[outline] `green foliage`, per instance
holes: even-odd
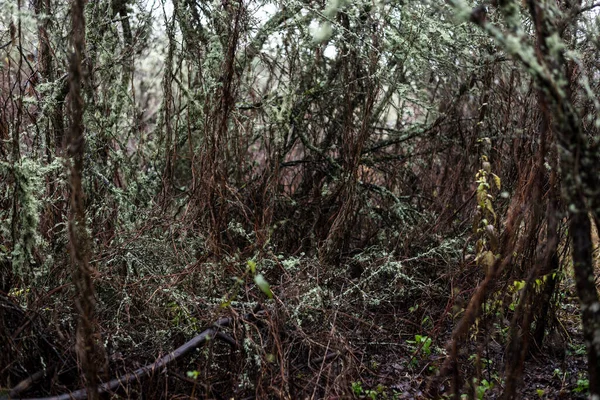
[[[473,230],[477,238],[475,253],[475,260],[477,264],[483,267],[486,272],[493,266],[496,261],[499,243],[497,228],[498,224],[497,215],[493,207],[492,182],[496,190],[501,190],[500,178],[491,172],[491,165],[486,155],[481,155],[481,162],[482,167],[477,173],[475,178],[477,183],[476,196],[477,206],[473,226]],[[491,143],[489,138],[485,138],[481,140],[483,148],[488,147]]]
[[[413,341],[407,341],[407,343],[413,344],[416,348],[420,348],[420,352],[426,357],[428,357],[431,355],[431,351],[432,339],[427,336],[419,335],[415,335],[415,340]]]
[[[409,367],[413,368],[417,366],[420,359],[425,359],[431,356],[432,352],[432,339],[427,336],[416,334],[414,340],[408,340],[406,341],[414,351],[414,355],[410,359],[410,363]]]
[[[574,354],[578,356],[585,356],[587,353],[587,349],[585,345],[586,344],[571,344],[569,347],[570,349],[573,353]]]
[[[194,380],[198,380],[199,376],[200,376],[200,372],[195,370],[191,370],[193,371],[187,371],[186,373],[187,377]]]
[[[0,175],[7,179],[10,175],[14,181],[15,191],[13,195],[7,191],[3,194],[7,200],[10,195],[16,203],[16,207],[9,210],[0,211],[0,215],[4,214],[2,219],[13,221],[9,224],[1,224],[0,233],[5,237],[16,235],[12,250],[9,250],[5,245],[0,251],[0,258],[6,257],[11,260],[14,273],[23,278],[32,277],[34,272],[42,273],[38,265],[35,272],[36,259],[34,252],[45,248],[46,244],[40,234],[39,229],[40,214],[44,206],[48,205],[51,200],[46,197],[44,187],[46,178],[54,178],[55,174],[63,168],[63,159],[56,158],[51,164],[45,165],[31,158],[22,158],[20,162],[12,165],[0,161]],[[64,184],[64,176],[55,178],[58,185]],[[16,210],[17,215],[11,214]]]
[[[585,378],[584,378],[580,376],[577,380],[575,388],[573,390],[574,393],[584,393],[589,392],[589,379]]]
[[[262,274],[256,274],[254,277],[254,281],[261,291],[270,298],[273,298],[273,294],[270,288],[270,286],[266,279],[264,278]]]
[[[199,332],[201,327],[198,319],[191,315],[190,311],[186,307],[179,304],[175,301],[170,301],[167,305],[169,312],[170,317],[171,315],[172,324],[177,327],[182,327],[189,331],[194,332]]]
[[[480,2],[293,1],[289,2],[157,2],[154,6],[131,1],[86,2],[85,100],[85,153],[83,181],[97,301],[98,331],[111,354],[128,353],[127,363],[147,359],[227,314],[236,321],[229,328],[240,347],[227,355],[216,341],[200,352],[187,376],[212,389],[211,379],[229,370],[224,398],[266,393],[285,398],[329,398],[352,390],[353,396],[372,399],[405,396],[364,379],[364,369],[380,374],[408,360],[385,360],[368,352],[407,345],[415,353],[410,365],[429,364],[412,383],[434,376],[444,354],[425,333],[441,337],[463,318],[477,333],[460,335],[458,347],[475,345],[485,335],[503,347],[510,339],[506,309],[517,312],[525,280],[538,266],[551,218],[543,213],[556,193],[557,232],[564,232],[563,213],[594,212],[595,186],[571,177],[559,163],[576,152],[561,141],[560,116],[572,106],[571,121],[581,121],[581,141],[595,150],[598,124],[596,22],[584,9],[571,19],[551,2],[535,2],[550,23],[537,25],[516,0],[489,6],[482,18]],[[30,308],[49,330],[28,337],[60,336],[55,354],[65,354],[76,324],[71,305],[67,224],[70,190],[66,183],[64,157],[70,126],[70,22],[71,11],[65,3],[51,2],[0,2],[0,73],[0,273],[14,272],[20,285],[9,291],[10,300]],[[496,264],[501,254],[512,254],[511,264],[487,288],[479,304],[468,303],[483,277],[460,262],[474,259],[481,273]],[[570,180],[587,185],[589,205],[575,206],[557,194]],[[477,398],[484,398],[499,381],[492,371],[487,380],[471,382]],[[548,32],[545,55],[538,48],[538,26],[561,26],[565,32]],[[20,373],[46,369],[46,364],[33,367],[14,358]],[[591,152],[582,152],[583,171],[598,163]],[[534,279],[534,294],[541,294],[550,274]],[[259,304],[266,309],[255,321],[242,318]],[[552,65],[567,65],[576,73],[570,78]],[[490,359],[476,360],[488,369],[500,368]],[[317,355],[324,358],[320,369],[308,364]],[[569,249],[560,236],[561,264]],[[584,355],[587,349],[578,345],[568,355]],[[281,373],[293,369],[294,386]]]
[[[372,400],[377,400],[375,399],[382,398],[387,399],[388,397],[386,392],[386,388],[382,385],[377,385],[376,389],[364,389],[361,381],[356,381],[351,383],[352,392],[354,396],[360,398],[364,398]]]
[[[495,385],[493,383],[489,382],[485,379],[482,379],[481,382],[478,382],[477,379],[473,379],[473,384],[476,385],[475,388],[475,395],[477,400],[483,400],[487,391],[493,389]]]
[[[358,396],[362,396],[364,392],[364,390],[360,381],[356,381],[351,383],[351,386],[353,394],[358,397]]]

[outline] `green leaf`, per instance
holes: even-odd
[[[248,266],[253,275],[254,274],[256,273],[256,262],[253,260],[248,260],[247,263]]]
[[[273,294],[270,288],[269,284],[263,276],[262,274],[257,274],[254,278],[255,284],[259,287],[262,292],[266,294],[269,298],[273,298]]]
[[[496,174],[492,174],[493,179],[495,184],[499,191],[501,188],[501,180]]]
[[[193,371],[187,371],[187,376],[192,379],[197,380],[199,376],[199,372],[195,370]]]
[[[221,303],[220,307],[224,309],[230,306],[231,306],[232,301],[233,300],[229,299],[228,300]]]

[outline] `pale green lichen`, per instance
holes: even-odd
[[[51,164],[45,165],[31,158],[23,158],[13,165],[0,162],[0,174],[13,176],[15,192],[13,201],[17,201],[17,215],[12,215],[6,220],[15,222],[17,235],[11,252],[7,254],[2,253],[0,256],[9,257],[12,263],[13,271],[20,276],[31,276],[36,260],[34,254],[34,249],[43,249],[46,245],[39,231],[39,216],[45,200],[47,200],[44,180],[45,176],[64,168],[62,159],[56,158]],[[3,225],[2,229],[6,237],[11,237],[12,226]]]

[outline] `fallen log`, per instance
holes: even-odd
[[[141,379],[151,375],[173,361],[189,353],[209,340],[216,338],[221,340],[233,346],[237,346],[237,342],[227,334],[219,331],[219,328],[229,326],[232,322],[232,318],[221,318],[214,323],[213,326],[207,329],[170,353],[151,364],[142,367],[121,377],[119,377],[98,386],[98,392],[100,394],[113,392],[120,387]],[[16,385],[9,393],[8,397],[0,397],[0,400],[18,399],[25,400],[82,400],[87,399],[88,395],[87,389],[80,389],[73,392],[51,397],[25,399],[20,397],[22,390],[20,385]],[[244,317],[254,316],[257,314],[249,314]]]

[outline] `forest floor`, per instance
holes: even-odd
[[[523,368],[523,377],[517,397],[524,400],[545,399],[587,399],[589,382],[587,376],[587,352],[583,339],[578,300],[572,280],[567,278],[561,288],[561,302],[556,312],[556,318],[559,326],[552,329],[545,338],[543,347],[529,350]],[[371,373],[366,381],[369,388],[386,387],[392,388],[392,396],[385,394],[380,398],[391,398],[406,399],[426,399],[424,392],[429,378],[439,366],[443,351],[444,341],[431,343],[432,355],[422,358],[419,363],[412,357],[408,359],[399,356],[397,360],[390,360],[389,353],[378,354],[377,359],[382,361],[379,373]],[[476,346],[470,345],[468,351],[464,350],[462,354],[471,354],[469,360],[475,363],[475,354],[479,353],[481,369],[479,383],[462,389],[463,398],[486,399],[499,399],[503,389],[502,376],[505,364],[505,347],[493,338],[477,350]],[[445,332],[445,340],[451,332]],[[469,376],[477,375],[471,370]]]
[[[554,331],[545,339],[543,348],[528,353],[523,368],[523,379],[520,387],[518,398],[526,400],[541,399],[586,399],[588,395],[587,362],[587,354],[583,339],[577,297],[570,297],[568,303],[564,303],[558,314],[561,322],[560,332]],[[425,389],[429,380],[444,359],[444,340],[435,340],[426,352],[418,351],[418,346],[403,346],[397,342],[365,349],[363,364],[363,373],[352,387],[355,398],[389,399],[428,399]],[[502,374],[504,370],[504,347],[496,341],[490,341],[487,348],[482,351],[481,363],[482,367],[480,384],[465,387],[462,391],[464,398],[485,399],[496,399],[501,397],[503,387]],[[477,349],[470,345],[469,360],[474,363]],[[415,343],[414,339],[405,342]],[[447,340],[449,331],[444,336]]]
[[[191,398],[225,399],[300,398],[427,399],[426,386],[444,361],[446,344],[473,290],[454,296],[443,279],[419,262],[399,263],[386,254],[378,253],[340,266],[334,271],[324,272],[316,259],[300,255],[263,257],[256,266],[270,283],[275,298],[270,299],[255,286],[247,258],[235,256],[226,262],[216,263],[208,261],[183,264],[178,271],[163,249],[157,248],[143,256],[132,246],[126,256],[113,257],[105,272],[96,277],[99,324],[107,351],[109,371],[105,378],[121,376],[154,361],[184,344],[225,316],[232,322],[221,329],[235,344],[214,340],[157,372],[112,393],[117,398]],[[561,282],[556,317],[541,349],[535,349],[525,359],[519,399],[585,399],[587,394],[586,352],[582,337],[578,301],[572,280],[567,276]],[[22,301],[22,310],[33,310],[18,317],[27,329],[12,329],[42,338],[44,343],[38,343],[44,366],[53,372],[41,380],[30,383],[23,395],[38,397],[68,393],[81,388],[81,382],[77,374],[77,361],[71,342],[60,339],[74,336],[74,311],[68,319],[62,312],[73,297],[65,286],[39,298],[34,307]],[[505,350],[510,316],[496,316],[480,319],[471,329],[468,343],[461,344],[459,354],[461,377],[471,382],[478,376],[476,384],[465,384],[460,392],[465,398],[496,399],[502,394]],[[455,282],[463,282],[463,287],[474,288],[481,276],[471,271],[450,271]],[[18,360],[34,371],[39,358],[25,359]],[[15,293],[13,299],[24,299],[27,295]],[[36,315],[36,324],[27,322],[31,315]],[[447,381],[441,390],[451,393]]]

